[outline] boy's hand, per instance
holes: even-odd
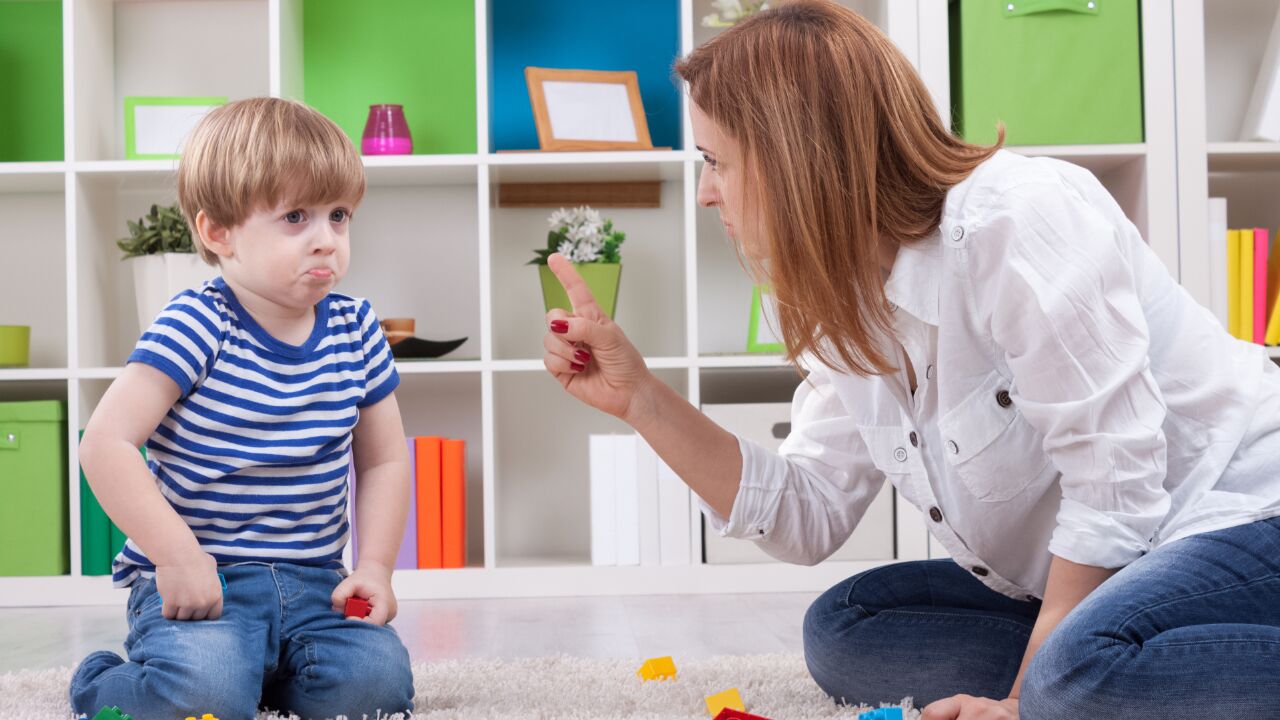
[[[337,612],[344,612],[346,601],[353,596],[367,600],[372,608],[369,616],[362,618],[354,618],[377,625],[384,625],[394,619],[397,613],[397,602],[391,584],[391,570],[377,565],[365,564],[360,566],[337,586],[332,595],[333,608]]]
[[[162,599],[162,614],[165,619],[182,621],[193,620],[214,620],[219,619],[223,608],[223,591],[218,577],[216,560],[207,553],[201,551],[192,554],[175,563],[156,567],[156,588]]]

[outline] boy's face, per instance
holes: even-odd
[[[228,231],[231,257],[221,257],[221,269],[224,276],[254,293],[279,305],[299,310],[313,306],[332,290],[347,272],[350,254],[349,231],[352,203],[340,201],[309,207],[287,205],[256,211],[241,225]]]

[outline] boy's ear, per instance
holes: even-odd
[[[195,219],[196,228],[201,243],[210,251],[221,258],[230,258],[234,252],[229,236],[228,229],[212,220],[204,211],[199,210]]]

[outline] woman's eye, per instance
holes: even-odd
[[[286,213],[284,217],[285,221],[291,224],[297,224],[303,222],[305,215],[300,209]]]
[[[343,209],[339,209],[332,212],[330,216],[331,222],[338,223],[346,221],[349,217],[348,211]]]

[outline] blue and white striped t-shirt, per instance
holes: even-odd
[[[317,304],[314,331],[300,347],[274,339],[247,313],[221,277],[175,297],[141,338],[127,362],[141,362],[161,370],[178,384],[182,395],[147,442],[149,464],[162,494],[192,529],[202,548],[220,563],[277,561],[340,568],[342,551],[348,539],[347,504],[350,445],[360,410],[387,397],[400,384],[390,350],[368,301],[332,293]],[[113,584],[120,588],[154,574],[154,565],[131,540],[113,561]]]

